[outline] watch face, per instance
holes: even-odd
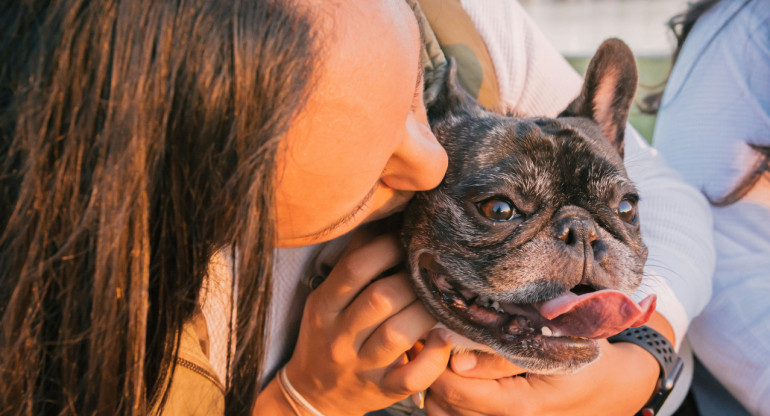
[[[663,387],[664,389],[669,391],[673,389],[678,379],[682,372],[684,365],[683,360],[677,355],[673,366],[669,372],[665,380]]]

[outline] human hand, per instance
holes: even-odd
[[[525,372],[499,355],[467,353],[452,356],[451,367],[430,388],[426,402],[426,410],[430,416],[459,415],[632,415],[640,409],[651,396],[659,373],[659,365],[652,355],[640,347],[629,343],[610,344],[604,340],[600,340],[602,354],[598,361],[571,375],[538,375],[514,376]]]
[[[450,346],[437,331],[432,331],[427,338],[424,349],[409,362],[404,354],[435,325],[435,321],[415,296],[405,271],[372,281],[376,277],[403,261],[403,250],[397,238],[391,234],[373,237],[359,230],[354,236],[345,253],[324,282],[310,295],[305,306],[298,340],[293,355],[286,368],[288,377],[295,388],[305,399],[322,413],[331,415],[360,414],[383,408],[415,393],[426,390],[445,369],[449,360]]]

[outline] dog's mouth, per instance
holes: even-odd
[[[542,359],[558,360],[571,354],[564,354],[568,350],[583,350],[583,354],[598,355],[597,345],[594,340],[614,335],[629,327],[640,326],[650,318],[655,308],[654,294],[637,304],[621,292],[613,290],[595,290],[588,286],[580,285],[552,299],[534,303],[522,304],[500,301],[475,292],[452,279],[449,271],[436,261],[432,254],[422,253],[418,259],[420,274],[434,298],[460,322],[445,322],[450,328],[478,343],[490,344],[490,337],[495,345],[488,345],[505,355],[529,355]]]

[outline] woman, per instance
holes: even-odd
[[[299,337],[284,372],[294,389],[270,376],[269,362],[285,363],[271,357],[273,328],[295,327],[297,322],[275,312],[270,326],[266,315],[281,299],[271,302],[271,294],[298,285],[298,275],[288,281],[279,250],[275,276],[273,247],[292,247],[325,241],[400,209],[414,191],[429,189],[441,181],[447,157],[427,127],[421,93],[420,34],[411,9],[399,1],[362,1],[354,3],[255,1],[251,2],[73,1],[52,5],[42,1],[4,3],[0,28],[2,167],[0,187],[4,196],[0,234],[2,333],[0,340],[0,406],[10,414],[71,413],[140,414],[161,408],[167,413],[222,413],[286,414],[306,412],[297,395],[324,414],[359,414],[383,407],[434,385],[427,402],[430,412],[487,412],[486,404],[503,409],[515,398],[532,412],[583,411],[632,412],[647,400],[657,378],[657,363],[632,344],[609,346],[594,371],[575,378],[530,378],[536,385],[498,384],[499,375],[469,376],[507,388],[510,394],[493,400],[473,394],[459,407],[451,390],[469,392],[480,386],[445,369],[450,351],[438,332],[429,334],[425,348],[407,364],[390,366],[436,323],[416,300],[401,273],[368,283],[400,260],[400,248],[392,236],[357,232],[327,280],[308,298]],[[198,325],[201,287],[222,253],[234,263],[230,271],[233,313],[226,315],[225,347],[210,355],[206,340],[215,328]],[[225,363],[221,378],[214,366],[188,365],[192,356]],[[526,90],[533,96],[545,95],[568,101],[567,92]],[[592,394],[625,379],[615,395]],[[305,298],[291,299],[287,304],[299,311]],[[217,392],[216,381],[221,381],[227,397]],[[279,343],[282,357],[293,347]],[[506,376],[517,371],[504,366]]]
[[[1,162],[0,248],[2,332],[0,340],[0,408],[7,414],[143,414],[162,399],[172,376],[182,325],[191,319],[209,260],[216,249],[235,244],[244,254],[237,261],[241,275],[236,331],[239,337],[232,364],[239,369],[228,382],[231,409],[248,409],[256,394],[258,364],[263,345],[264,309],[267,305],[275,230],[272,205],[278,139],[306,100],[317,50],[308,16],[281,2],[71,1],[20,1],[3,2],[0,47]]]
[[[717,260],[714,276],[714,297],[700,316],[693,320],[688,338],[701,365],[696,366],[693,389],[699,412],[704,415],[770,415],[770,308],[767,299],[770,294],[770,183],[768,177],[770,154],[770,53],[770,3],[755,0],[725,1],[697,1],[680,20],[680,50],[660,105],[655,134],[655,144],[687,182],[700,189],[711,199]]]

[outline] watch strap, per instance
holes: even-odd
[[[672,345],[662,334],[647,326],[642,327],[630,328],[618,334],[608,338],[609,343],[628,342],[641,346],[656,358],[660,367],[660,374],[656,391],[652,397],[636,415],[641,416],[655,416],[671,392],[682,371],[683,363],[676,353]]]

